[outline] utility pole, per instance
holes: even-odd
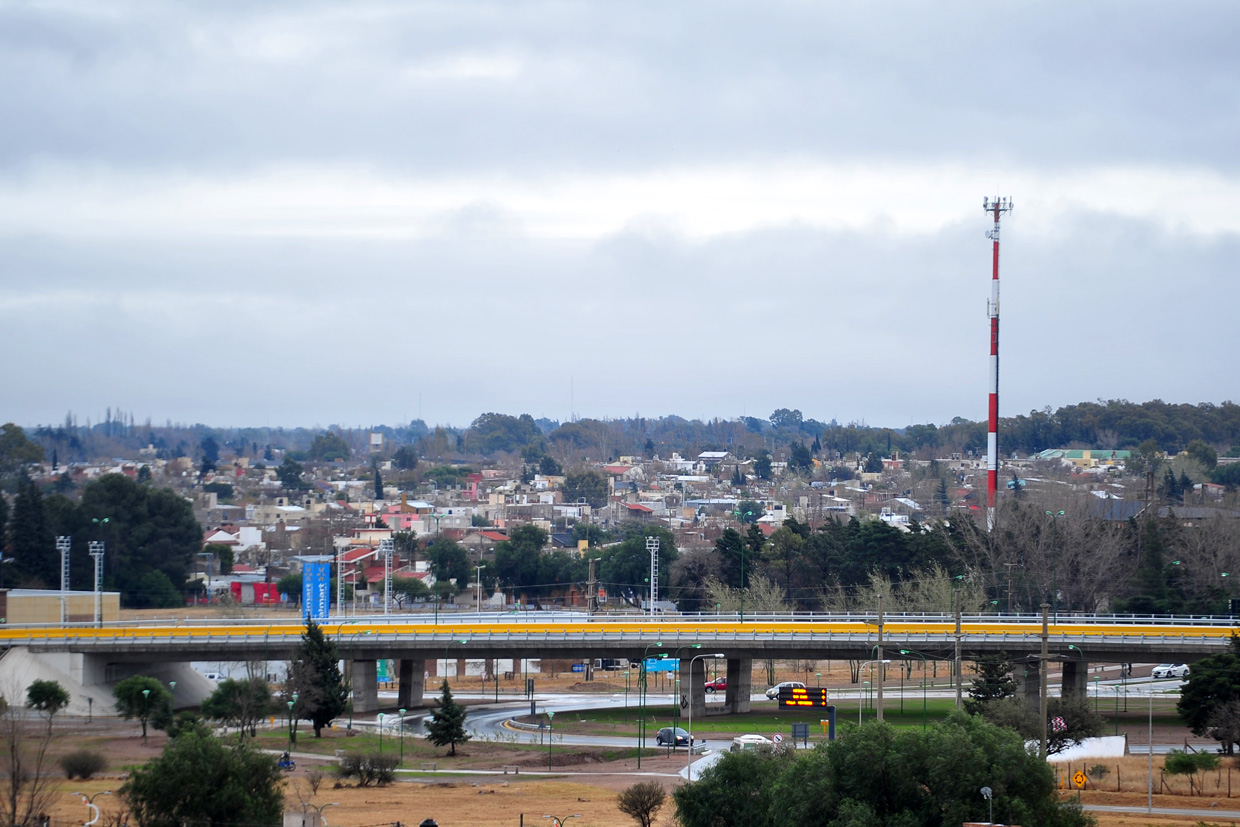
[[[1008,615],[1012,613],[1013,576],[1013,568],[1018,564],[1012,563],[1004,563],[1007,570],[1008,591],[1007,594],[1007,607]]]
[[[994,228],[987,234],[993,243],[992,294],[987,307],[990,330],[989,376],[990,382],[988,406],[987,480],[987,531],[994,530],[998,468],[998,399],[999,377],[999,266],[1000,220],[1001,215],[1014,209],[1012,199],[996,197],[993,202],[986,196],[983,203],[984,210],[993,214]]]
[[[592,615],[596,612],[598,607],[597,590],[597,582],[595,578],[595,568],[596,558],[588,558],[588,565],[587,596],[587,603],[588,613]]]
[[[658,562],[658,556],[660,544],[659,538],[651,536],[646,538],[646,549],[650,555],[650,600],[649,611],[652,617],[656,611],[656,603],[658,596],[658,575],[659,571]]]
[[[958,594],[953,593],[953,601],[955,605],[955,631],[954,636],[955,640],[954,657],[955,699],[955,708],[960,711],[962,704],[962,674],[961,651],[961,639],[962,635],[961,626],[961,602]]]
[[[1040,755],[1044,760],[1047,755],[1048,731],[1048,665],[1049,655],[1048,648],[1049,628],[1048,630],[1050,605],[1042,602],[1041,606],[1042,616],[1041,653],[1039,665],[1040,681],[1040,703],[1041,725]]]
[[[881,594],[878,598],[878,619],[877,624],[878,632],[877,655],[876,659],[877,675],[873,677],[877,690],[877,719],[880,723],[884,720],[883,693],[884,679],[883,656],[883,636],[884,620]]]

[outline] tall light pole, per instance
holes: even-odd
[[[927,722],[927,698],[925,677],[926,665],[926,658],[923,654],[914,650],[904,649],[900,649],[900,653],[904,655],[913,655],[919,657],[923,663],[922,687],[923,701],[923,732],[926,732]]]
[[[400,733],[400,760],[403,765],[403,746],[404,724],[404,718],[406,711],[405,707],[398,710],[400,717],[399,721]]]
[[[175,712],[175,689],[178,681],[173,680],[169,682],[171,699],[170,700],[170,706],[174,714]]]
[[[384,565],[384,616],[388,617],[390,613],[390,602],[392,575],[392,562],[394,550],[394,542],[390,539],[384,539],[380,541],[379,552],[383,559]]]
[[[645,541],[646,549],[650,556],[650,581],[649,612],[652,617],[656,614],[656,604],[658,596],[658,575],[659,571],[658,556],[660,542],[658,537],[648,536]]]
[[[477,607],[477,610],[480,615],[481,612],[481,569],[486,567],[485,564],[479,564],[475,566],[476,570]]]
[[[688,708],[689,712],[688,719],[689,741],[686,768],[687,780],[692,783],[692,766],[693,744],[692,721],[693,697],[692,684],[693,662],[699,659],[707,658],[716,659],[726,658],[726,654],[722,653],[715,653],[711,654],[705,654],[692,657],[690,663],[688,692],[689,698],[689,703]]]
[[[674,717],[674,727],[678,727],[679,721],[679,713],[682,699],[676,689],[676,685],[679,681],[679,676],[681,672],[680,665],[680,651],[686,648],[701,649],[703,644],[695,643],[680,646],[676,648],[674,656],[677,661],[677,677],[673,683]],[[674,732],[671,746],[673,750],[675,746],[675,734]],[[692,669],[692,657],[690,663],[690,673]],[[690,753],[692,751],[690,742]]]
[[[60,554],[61,568],[61,582],[60,591],[63,593],[70,591],[70,561],[71,537],[63,535],[56,537],[56,547]],[[62,615],[62,624],[65,619]]]
[[[1052,606],[1055,622],[1058,623],[1057,612],[1057,602],[1058,598],[1057,583],[1057,560],[1058,552],[1057,529],[1057,517],[1065,514],[1065,510],[1054,511],[1046,510],[1046,514],[1052,516],[1053,524],[1053,545],[1052,568]]]
[[[638,743],[638,756],[637,763],[639,770],[641,766],[641,758],[645,743],[645,718],[646,714],[645,705],[648,676],[647,660],[651,647],[663,647],[662,641],[657,641],[648,645],[644,650],[639,673],[639,707],[640,711]]]
[[[382,752],[383,721],[385,717],[385,713],[380,712],[377,717],[378,719],[378,728],[379,740],[378,751],[381,756]]]
[[[553,722],[555,711],[547,710],[548,722],[548,771],[552,771],[552,750]]]
[[[318,813],[320,827],[328,827],[323,812],[326,807],[336,806],[340,806],[338,802],[333,802],[320,805],[308,804],[307,807],[315,809]]]
[[[84,803],[92,813],[91,819],[83,824],[88,827],[97,823],[100,817],[100,810],[94,803],[95,798],[101,795],[112,795],[112,790],[106,790],[87,796],[85,793],[77,792],[71,794],[81,796]]]
[[[95,603],[94,619],[96,627],[102,625],[101,591],[105,550],[105,543],[101,541],[90,541],[89,546],[89,553],[94,561],[94,581]]]
[[[582,814],[574,814],[566,816],[560,817],[552,815],[544,815],[543,818],[553,820],[553,827],[563,827],[563,823],[568,819],[577,818],[581,818]]]
[[[741,554],[740,581],[740,602],[739,623],[744,623],[745,572],[745,535],[739,532],[741,539],[741,544],[740,548]],[[744,512],[736,511],[735,513],[741,521],[742,526],[746,525],[747,518],[753,515],[753,511],[748,511]]]
[[[143,726],[143,744],[147,745],[147,721],[149,717],[149,697],[151,690],[145,688],[142,692],[144,699]]]
[[[289,752],[295,743],[295,726],[294,709],[299,696],[298,693],[294,693],[291,700],[287,702],[289,718]]]

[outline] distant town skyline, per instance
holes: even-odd
[[[426,421],[462,427],[488,410],[556,419],[670,415],[729,419],[794,406],[812,418],[894,426],[986,417],[990,250],[982,197],[1012,196],[1016,209],[1003,223],[1000,415],[1103,399],[1221,402],[1236,396],[1229,368],[1240,355],[1230,317],[1240,304],[1240,186],[1235,149],[1240,8],[1223,2],[988,5],[741,3],[375,3],[149,4],[0,5],[0,338],[4,420],[45,425],[119,406],[142,420],[293,427]]]

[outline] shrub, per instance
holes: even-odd
[[[399,761],[398,756],[374,754],[367,755],[349,754],[343,757],[336,769],[337,776],[341,779],[356,779],[358,786],[385,786],[393,781],[395,768]]]
[[[100,753],[88,750],[77,750],[61,757],[59,761],[61,767],[67,778],[71,780],[77,778],[84,780],[90,779],[93,775],[105,769],[107,765],[106,758]]]

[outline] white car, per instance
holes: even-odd
[[[1151,674],[1152,678],[1184,678],[1188,676],[1189,672],[1189,668],[1187,664],[1161,664],[1153,669]]]
[[[772,749],[774,745],[772,741],[763,736],[755,734],[746,734],[732,739],[732,743],[730,747],[730,751],[755,750]]]
[[[781,688],[805,688],[805,684],[797,681],[784,681],[768,689],[765,694],[768,699],[777,699]]]

